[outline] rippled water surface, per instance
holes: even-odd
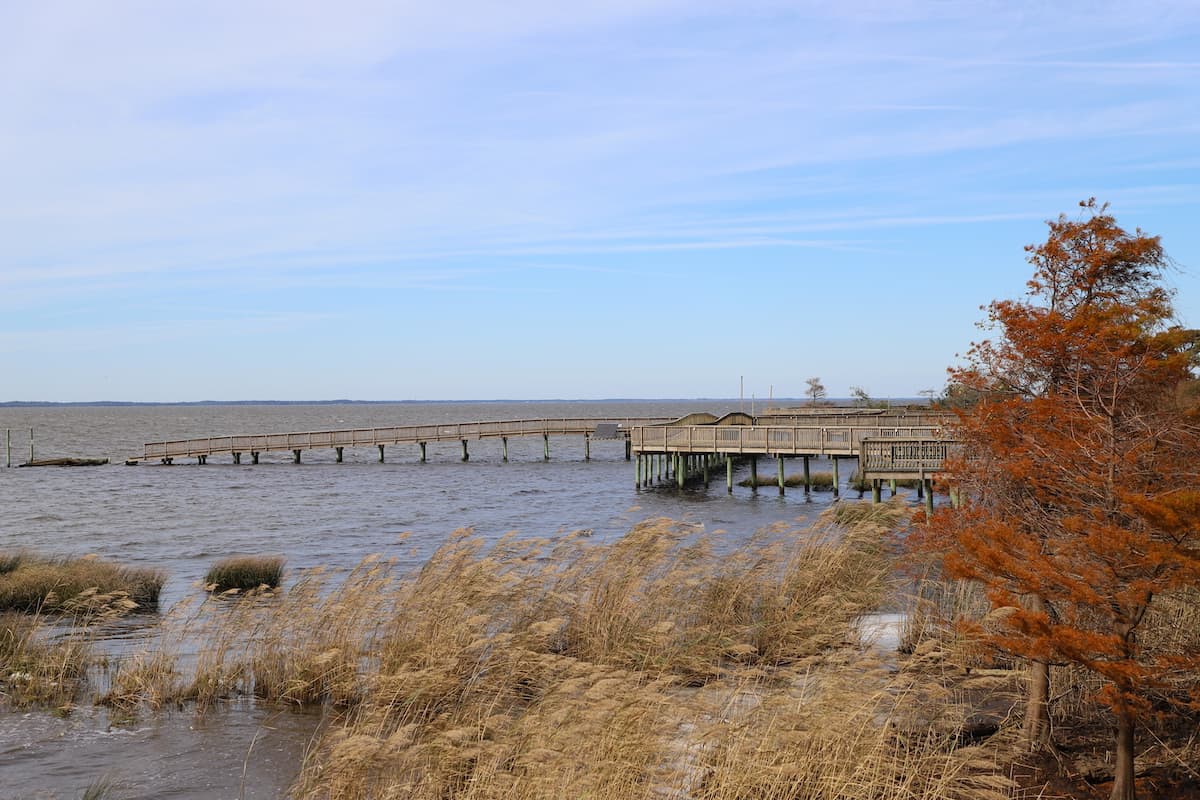
[[[114,463],[103,467],[0,469],[0,550],[27,548],[51,554],[96,554],[125,563],[164,568],[170,576],[162,597],[164,608],[198,592],[197,583],[214,560],[236,554],[284,554],[291,572],[314,566],[350,567],[369,554],[382,553],[416,566],[455,529],[469,527],[488,539],[513,531],[534,537],[587,528],[600,540],[619,535],[641,519],[664,516],[744,534],[781,520],[802,525],[833,500],[827,492],[806,499],[802,490],[726,491],[724,474],[714,474],[710,487],[637,489],[620,441],[592,441],[590,460],[585,460],[582,437],[551,437],[551,459],[545,462],[541,437],[509,440],[509,463],[502,462],[499,441],[470,442],[470,462],[462,463],[459,443],[430,443],[425,464],[416,446],[389,446],[382,465],[375,449],[347,450],[341,465],[330,451],[305,452],[302,465],[292,464],[290,453],[264,453],[260,465],[232,465],[232,458],[213,456],[206,464],[124,466],[124,458],[141,453],[143,442],[209,436],[491,420],[579,417],[651,417],[737,410],[738,402],[629,402],[588,403],[448,403],[312,405],[0,408],[0,433],[12,429],[13,463],[27,460],[29,428],[34,428],[35,457],[109,457]],[[253,709],[230,709],[218,719],[197,720],[182,712],[131,727],[110,727],[102,714],[80,713],[64,721],[39,713],[0,715],[0,797],[75,797],[94,779],[110,774],[121,787],[115,797],[280,797],[293,776],[314,719]],[[775,472],[768,460],[761,472]]]

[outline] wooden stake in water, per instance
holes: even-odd
[[[34,460],[34,429],[30,427],[29,444],[29,462],[31,465]]]
[[[11,429],[6,429],[6,452],[7,456],[6,461],[6,467],[11,468],[12,466],[12,457],[11,434]]]

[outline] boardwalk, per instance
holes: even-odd
[[[857,457],[863,442],[872,439],[934,439],[939,437],[941,428],[931,426],[915,427],[845,424],[833,426],[769,425],[727,426],[703,425],[637,427],[630,432],[633,453],[697,453],[830,456]]]
[[[734,458],[749,459],[752,485],[757,486],[757,460],[762,455],[776,458],[779,493],[785,493],[784,458],[802,458],[805,492],[810,488],[810,458],[828,457],[833,467],[833,491],[836,497],[840,487],[839,461],[850,457],[856,460],[860,479],[871,486],[873,500],[880,500],[882,481],[894,482],[901,479],[917,480],[918,492],[931,510],[932,482],[955,443],[944,434],[951,417],[944,414],[926,413],[919,415],[885,414],[871,416],[855,413],[821,415],[772,416],[755,418],[750,424],[684,424],[634,428],[631,433],[631,449],[636,458],[635,484],[639,487],[651,484],[655,478],[673,480],[681,487],[692,477],[702,476],[707,485],[711,469],[725,467],[727,490],[732,493]],[[912,420],[923,424],[902,424]],[[784,418],[788,424],[776,424]]]
[[[467,442],[490,438],[503,440],[507,459],[507,440],[512,437],[543,436],[547,458],[550,435],[573,435],[585,437],[585,448],[591,438],[628,438],[630,430],[636,426],[656,425],[672,421],[664,418],[563,418],[400,426],[320,431],[223,436],[145,443],[142,455],[130,457],[125,463],[132,465],[144,461],[171,463],[177,458],[195,458],[202,464],[212,455],[230,455],[234,463],[241,463],[243,454],[249,454],[255,464],[260,454],[266,452],[292,452],[294,461],[299,462],[303,451],[318,449],[333,449],[341,462],[344,448],[378,448],[382,461],[385,446],[415,443],[421,450],[421,459],[425,459],[425,445],[430,442],[461,442],[465,461],[468,453]]]
[[[951,417],[931,411],[863,413],[859,410],[828,410],[812,414],[777,414],[755,417],[738,412],[720,418],[699,412],[677,420],[658,418],[590,418],[532,419],[223,436],[145,443],[142,454],[127,459],[127,465],[155,460],[168,465],[178,458],[194,458],[203,465],[213,455],[227,455],[238,465],[246,453],[256,465],[264,452],[291,452],[294,463],[300,463],[304,450],[331,449],[341,463],[345,448],[378,448],[379,462],[384,460],[386,446],[419,445],[421,462],[426,460],[426,445],[431,442],[460,442],[463,462],[469,459],[468,442],[500,438],[504,460],[508,461],[508,438],[542,436],[546,460],[550,458],[550,436],[582,436],[587,459],[592,438],[624,439],[626,460],[636,457],[635,482],[638,488],[652,484],[654,475],[684,485],[688,479],[702,474],[707,484],[710,468],[724,466],[728,488],[732,492],[734,460],[749,460],[752,480],[756,485],[758,457],[767,456],[778,460],[779,491],[784,492],[784,458],[802,458],[806,491],[809,485],[809,460],[814,457],[831,459],[835,494],[839,493],[839,460],[855,459],[861,480],[869,482],[878,501],[882,481],[916,480],[928,504],[932,493],[932,480],[956,444],[944,434]]]

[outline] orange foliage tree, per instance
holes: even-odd
[[[1033,747],[1049,744],[1050,667],[1057,664],[1079,664],[1104,679],[1100,698],[1113,713],[1116,752],[1113,798],[1134,798],[1134,739],[1137,722],[1173,670],[1200,667],[1196,653],[1151,652],[1139,643],[1139,632],[1156,597],[1200,586],[1200,439],[1197,416],[1183,399],[1197,363],[1194,333],[1177,325],[1162,274],[1168,263],[1158,238],[1120,228],[1105,206],[1089,200],[1080,218],[1051,220],[1047,242],[1026,248],[1034,271],[1025,299],[996,301],[988,307],[988,324],[998,335],[973,345],[964,366],[950,370],[952,387],[974,401],[959,413],[957,432],[963,452],[948,465],[948,475],[966,501],[962,509],[938,511],[930,532],[947,547],[946,564],[952,575],[981,582],[994,605],[1008,609],[994,644],[1031,662],[1024,732]]]

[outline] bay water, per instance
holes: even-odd
[[[543,418],[676,417],[699,410],[719,414],[748,407],[737,400],[452,403],[1,407],[0,434],[11,430],[14,463],[26,461],[32,428],[35,458],[70,457],[110,458],[108,466],[0,469],[0,551],[27,549],[56,556],[93,554],[129,565],[161,568],[169,575],[160,601],[163,611],[199,593],[203,574],[217,560],[233,555],[283,555],[290,576],[315,567],[349,569],[371,553],[397,558],[402,568],[416,568],[457,529],[468,528],[489,541],[513,531],[523,536],[549,537],[583,529],[602,542],[619,536],[642,519],[665,517],[740,536],[780,522],[802,528],[833,501],[832,494],[736,487],[728,494],[723,470],[714,471],[710,485],[638,487],[621,440],[593,440],[586,460],[582,437],[550,437],[551,459],[544,460],[541,436],[509,439],[509,462],[503,462],[500,440],[469,441],[470,460],[463,463],[458,442],[430,443],[423,464],[417,446],[388,446],[381,464],[376,448],[349,450],[338,464],[332,451],[306,451],[297,466],[289,453],[264,453],[259,465],[233,465],[231,456],[211,456],[205,466],[184,458],[171,465],[124,465],[146,442],[211,436]],[[284,797],[317,722],[315,716],[244,704],[201,717],[180,708],[131,724],[116,724],[86,701],[65,719],[40,711],[0,713],[0,798],[69,798],[97,780],[111,780],[118,798]],[[766,458],[759,472],[772,474],[775,466]],[[152,636],[153,621],[138,628]],[[813,471],[829,470],[818,460]]]

